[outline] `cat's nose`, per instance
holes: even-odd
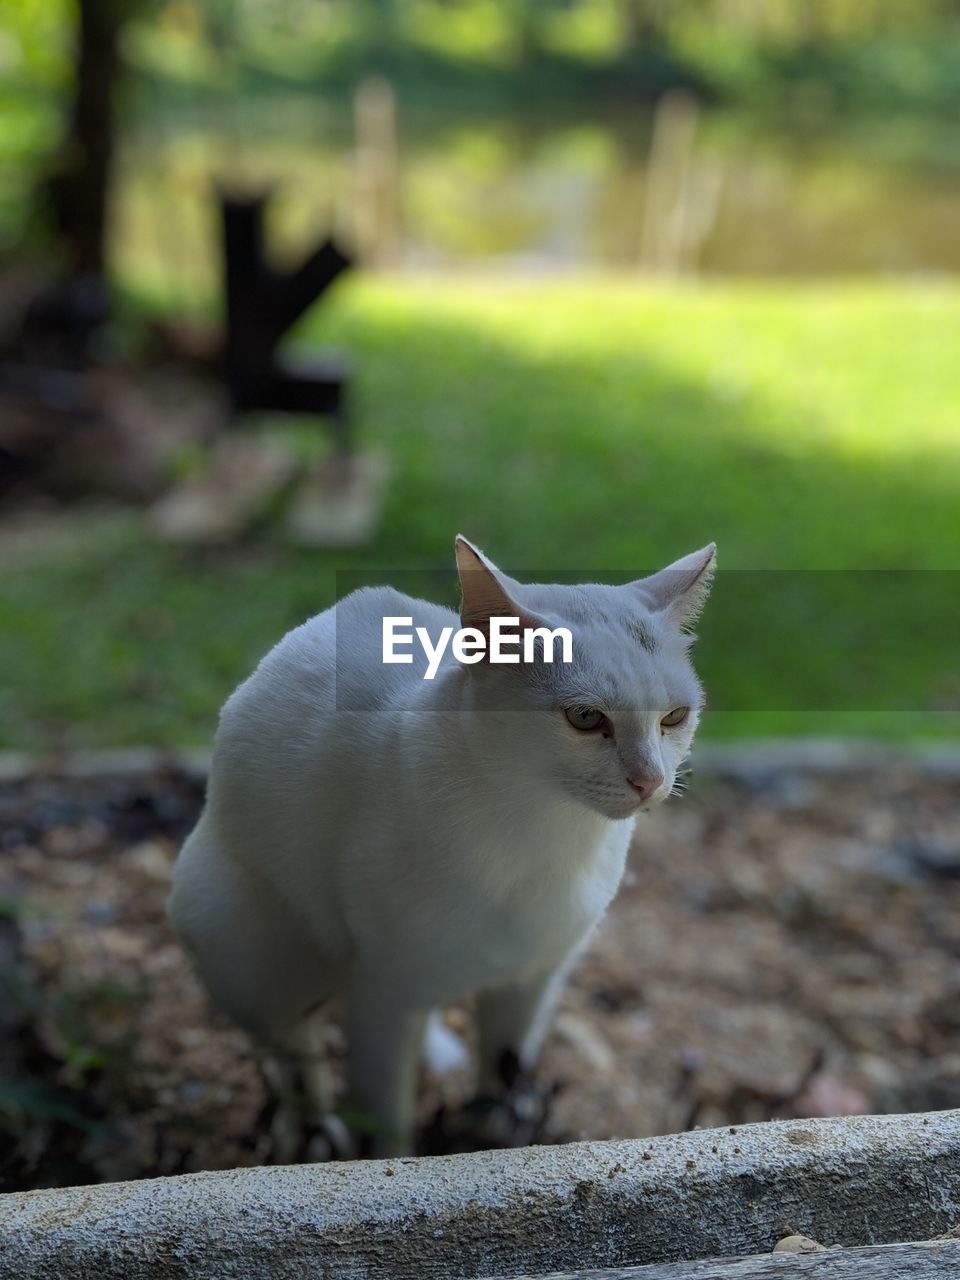
[[[648,800],[658,789],[665,779],[662,773],[654,774],[643,774],[635,773],[627,775],[627,782],[640,796],[643,801]]]

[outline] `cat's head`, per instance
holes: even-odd
[[[474,682],[477,706],[508,713],[509,733],[527,768],[538,778],[607,818],[621,819],[666,798],[675,786],[678,768],[689,751],[703,703],[703,693],[689,658],[690,628],[706,600],[715,563],[713,543],[652,575],[621,586],[521,584],[506,576],[463,537],[457,537],[456,554],[462,592],[461,624],[488,634],[492,617],[519,617],[521,628],[568,628],[572,638],[572,662],[562,662],[558,644],[553,663],[543,660],[543,643],[536,645],[534,662],[506,666],[484,663],[464,668],[464,678]]]

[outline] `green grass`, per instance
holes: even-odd
[[[289,628],[334,599],[336,569],[375,569],[386,582],[396,570],[447,567],[458,529],[517,572],[603,574],[651,569],[715,538],[726,570],[956,570],[960,568],[960,365],[956,357],[960,289],[940,284],[656,287],[587,280],[519,284],[382,279],[346,285],[300,339],[341,343],[355,354],[357,416],[363,442],[389,451],[395,472],[377,541],[361,553],[333,554],[290,549],[276,539],[225,554],[187,553],[153,545],[133,520],[7,564],[0,585],[0,740],[6,747],[38,749],[54,745],[208,742],[218,706],[261,654]],[[941,572],[868,580],[835,574],[721,576],[702,629],[699,657],[716,707],[704,730],[718,734],[794,731],[942,735],[960,731],[958,575]]]

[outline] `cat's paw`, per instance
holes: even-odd
[[[418,1154],[436,1155],[496,1148],[505,1148],[545,1144],[570,1138],[557,1136],[549,1124],[552,1101],[561,1086],[557,1084],[538,1083],[527,1075],[505,1095],[481,1096],[461,1108],[440,1107],[420,1133]]]
[[[422,1050],[423,1065],[428,1073],[437,1077],[442,1077],[457,1071],[467,1069],[471,1062],[471,1055],[466,1045],[459,1035],[447,1026],[438,1012],[432,1012],[428,1020]]]

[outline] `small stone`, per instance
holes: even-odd
[[[795,1101],[794,1108],[798,1116],[804,1118],[869,1114],[871,1110],[870,1100],[864,1092],[846,1084],[828,1072],[819,1072],[812,1078],[803,1092]]]
[[[125,855],[127,863],[132,867],[145,879],[153,883],[167,885],[171,876],[172,854],[168,845],[161,842],[145,841],[128,850]]]
[[[580,1055],[585,1064],[598,1073],[610,1073],[615,1065],[615,1056],[610,1046],[595,1021],[590,1021],[571,1012],[562,1012],[557,1017],[555,1024],[555,1032]]]
[[[774,1247],[773,1252],[794,1253],[809,1253],[826,1250],[826,1246],[810,1238],[798,1233],[785,1235]]]

